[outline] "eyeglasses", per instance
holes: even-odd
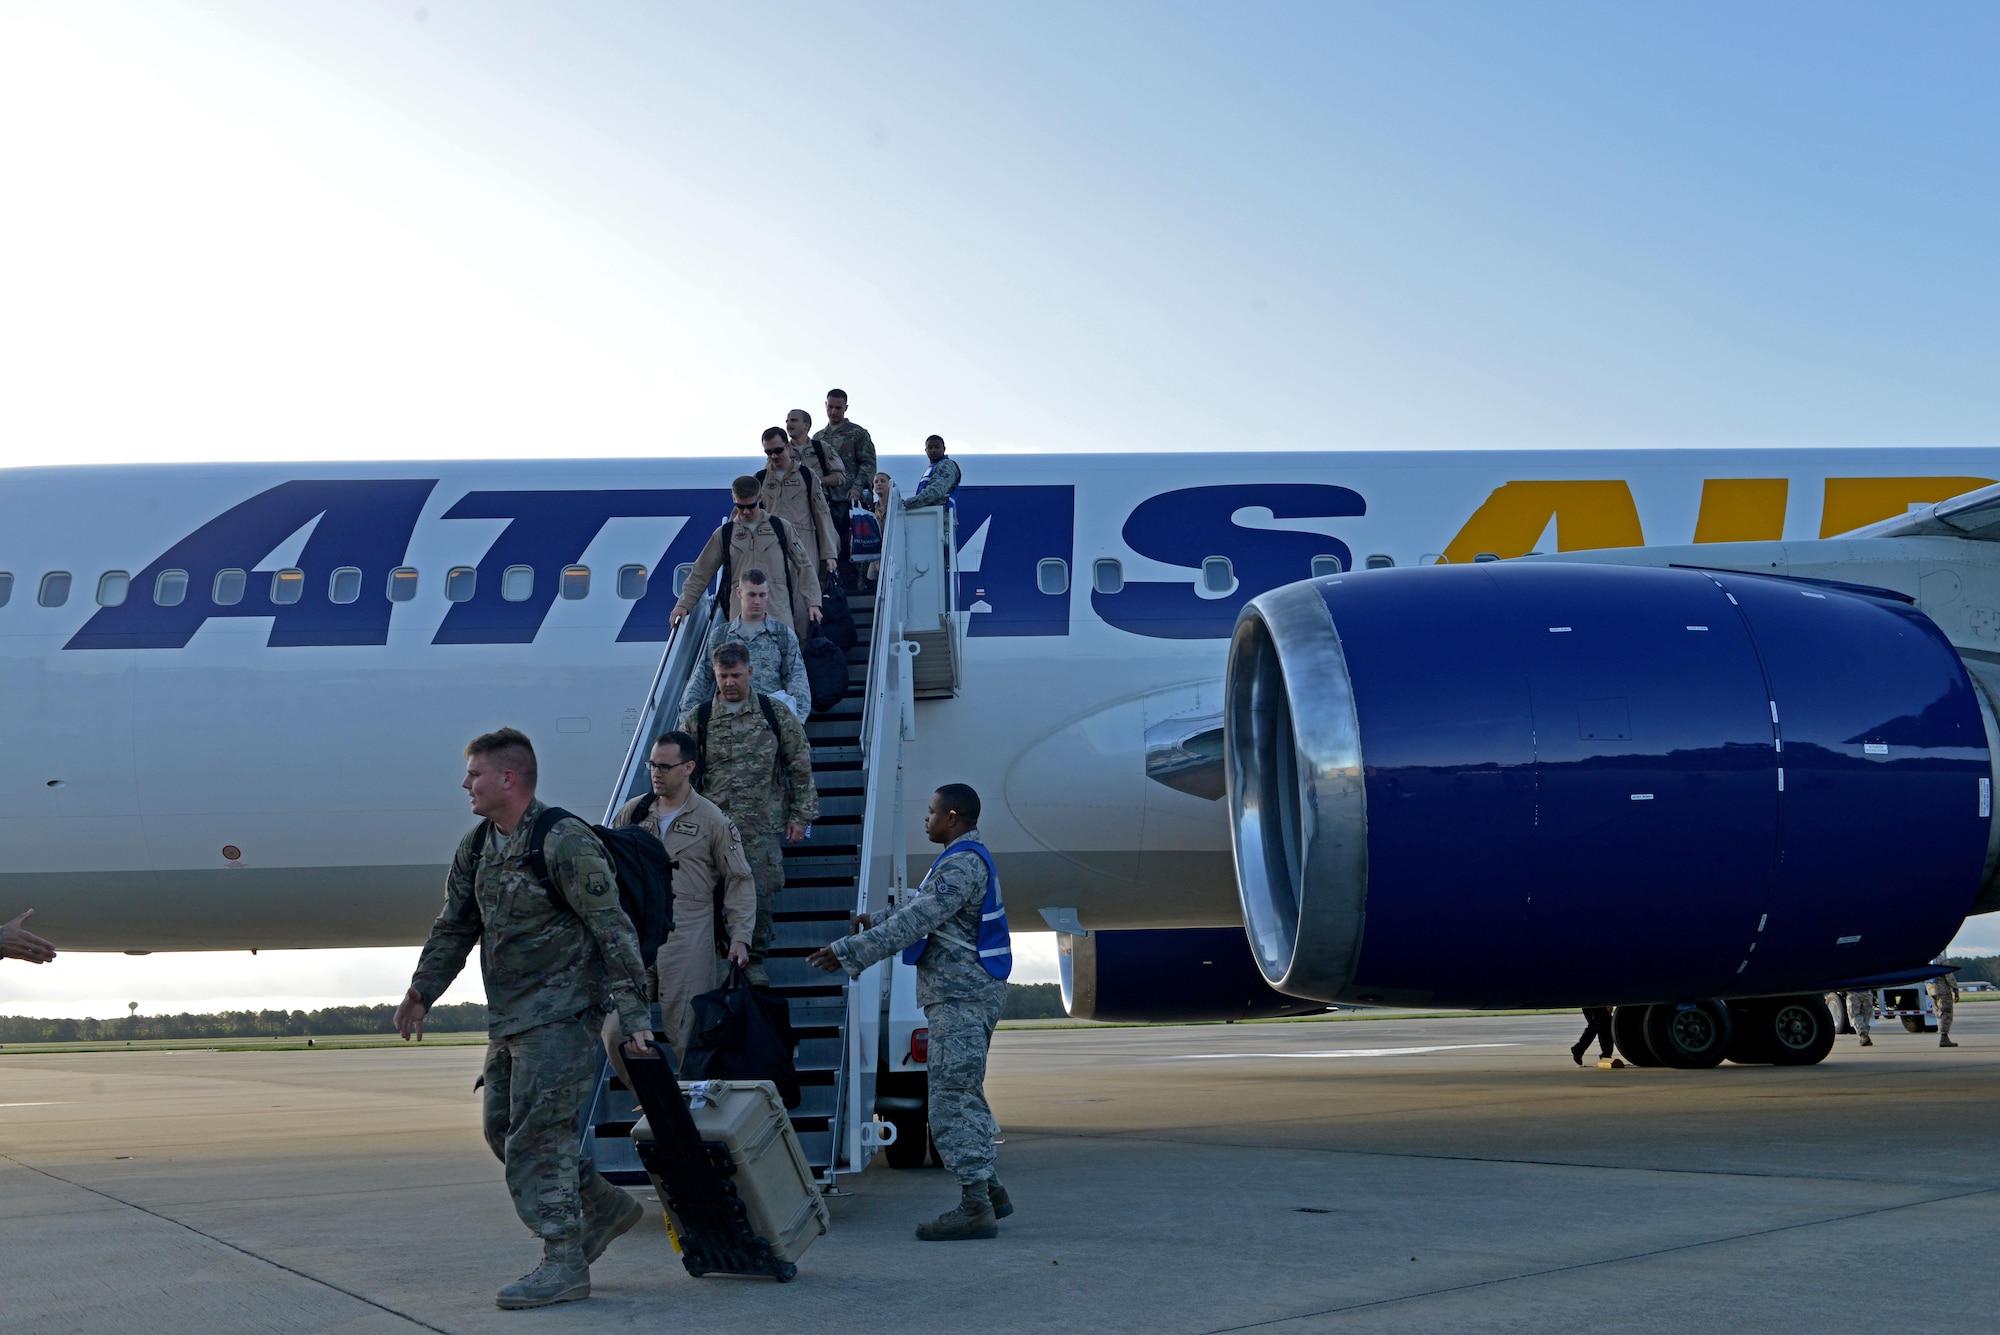
[[[745,513],[753,512],[759,508],[761,504],[761,499],[745,503],[741,502],[735,503],[733,507],[736,512]]]
[[[781,456],[787,452],[784,446],[776,449],[767,449],[763,451],[766,456],[772,458],[776,458]]]
[[[648,766],[653,773],[664,773],[685,765],[692,765],[695,760],[690,759],[682,761],[662,763],[648,761]]]

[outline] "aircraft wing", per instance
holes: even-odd
[[[1973,491],[1838,535],[1842,538],[1954,537],[1985,542],[2000,542],[2000,483]]]

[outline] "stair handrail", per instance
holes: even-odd
[[[870,912],[876,850],[885,840],[876,836],[885,819],[893,826],[902,801],[902,703],[907,695],[899,682],[909,674],[908,657],[896,650],[903,640],[902,591],[904,585],[901,495],[892,482],[885,514],[868,656],[860,742],[863,779],[863,818],[858,852],[855,913]],[[874,1110],[861,1107],[862,1082],[852,1075],[874,1056],[861,1052],[862,1006],[881,1007],[880,989],[865,998],[858,980],[847,988],[846,1042],[837,1075],[835,1107],[830,1124],[833,1146],[826,1177],[830,1184],[840,1172],[858,1172],[863,1165],[860,1129]]]
[[[698,601],[694,610],[670,630],[622,765],[618,785],[608,805],[603,823],[609,826],[624,803],[650,787],[650,772],[644,768],[649,762],[652,739],[665,729],[659,726],[659,715],[663,706],[671,716],[685,690],[701,646],[705,644],[723,594],[718,590]]]

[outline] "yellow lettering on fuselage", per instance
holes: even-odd
[[[1973,477],[1881,477],[1873,478],[1827,478],[1820,534],[1821,538],[1832,537],[1872,523],[1906,513],[1911,505],[1933,503],[1993,484],[1993,479]]]
[[[1705,481],[1693,541],[1699,543],[1779,540],[1783,535],[1788,494],[1788,479],[1711,479]]]
[[[1454,564],[1470,562],[1478,555],[1489,553],[1504,558],[1523,555],[1532,550],[1553,519],[1556,529],[1558,550],[1569,551],[1645,545],[1641,525],[1628,483],[1616,480],[1590,481],[1511,481],[1496,489],[1470,518],[1444,551],[1445,559]]]

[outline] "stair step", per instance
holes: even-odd
[[[847,934],[847,917],[843,914],[836,918],[807,919],[774,923],[773,953],[805,952],[819,948]]]
[[[789,917],[845,915],[853,910],[859,898],[851,874],[844,883],[824,886],[797,886],[788,884],[774,899],[774,916],[780,923]],[[787,867],[788,881],[792,869]]]

